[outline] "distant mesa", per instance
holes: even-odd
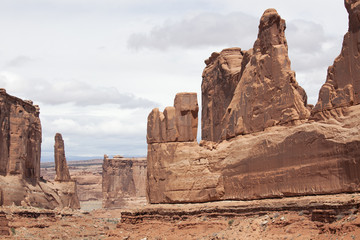
[[[196,94],[182,93],[176,96],[174,107],[166,107],[163,113],[156,108],[149,114],[147,128],[148,153],[147,158],[147,198],[150,203],[188,203],[227,200],[241,200],[349,192],[360,191],[360,118],[360,93],[359,20],[360,12],[359,1],[345,0],[345,6],[349,13],[349,32],[345,35],[342,51],[328,71],[328,77],[319,94],[319,100],[315,107],[307,103],[307,96],[304,90],[297,82],[288,57],[288,47],[285,35],[285,22],[274,9],[266,10],[260,20],[258,36],[252,49],[246,51],[239,48],[229,48],[217,53],[213,53],[205,62],[206,66],[203,72],[202,90],[201,143],[197,144],[195,129],[197,129],[198,111]],[[176,101],[181,96],[189,96],[187,101]]]
[[[125,158],[120,155],[115,155],[112,159],[105,155],[104,154],[102,177],[103,206],[105,208],[125,208],[130,204],[135,204],[135,202],[146,202],[146,186],[147,164],[146,158]]]

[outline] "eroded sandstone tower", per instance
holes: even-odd
[[[56,172],[55,181],[70,181],[71,179],[66,160],[65,153],[65,149],[64,142],[60,133],[56,133],[55,137],[54,154],[55,162],[55,166]]]

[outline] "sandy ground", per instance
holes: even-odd
[[[88,212],[84,211],[73,211],[69,209],[55,211],[35,208],[13,207],[4,207],[0,209],[6,214],[10,236],[1,236],[5,239],[148,239],[283,239],[360,239],[360,217],[359,213],[360,201],[360,194],[342,194],[338,195],[328,195],[277,199],[250,201],[218,202],[199,204],[150,205],[134,207],[133,209],[99,209]]]

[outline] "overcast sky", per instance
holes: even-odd
[[[240,47],[245,50],[252,47],[257,35],[259,19],[266,8],[276,8],[278,12],[287,22],[286,36],[288,41],[292,69],[296,71],[299,84],[304,87],[312,104],[316,102],[319,89],[325,81],[327,68],[340,52],[343,36],[347,30],[347,13],[341,0],[307,0],[299,1],[261,0],[255,1],[231,0],[69,0],[0,0],[0,88],[5,88],[9,94],[25,99],[30,99],[40,106],[43,133],[42,160],[53,160],[54,133],[62,132],[68,159],[91,157],[119,154],[127,156],[145,156],[147,151],[146,138],[146,123],[148,113],[155,107],[163,108],[172,105],[176,92],[198,92],[198,100],[201,104],[201,75],[205,66],[204,61],[212,53],[230,47]]]

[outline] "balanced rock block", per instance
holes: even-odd
[[[198,120],[198,110],[199,110],[196,93],[178,93],[175,98],[174,103],[174,107],[166,107],[164,112],[160,112],[158,108],[153,109],[151,113],[149,114],[147,124],[147,140],[148,144],[156,143],[175,142],[183,142],[196,141],[197,136]]]

